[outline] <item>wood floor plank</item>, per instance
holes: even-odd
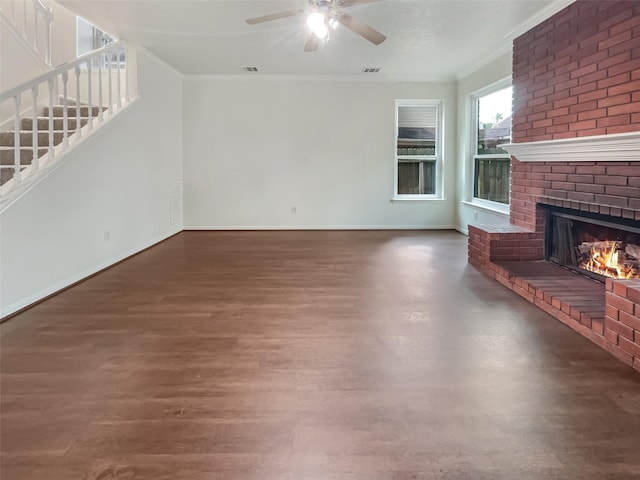
[[[323,231],[315,232],[184,232],[14,317],[0,328],[1,355],[0,400],[0,473],[3,480],[274,479],[556,480],[638,480],[640,469],[640,375],[509,290],[466,265],[466,237],[454,232]],[[549,277],[539,280],[564,297],[563,285]]]

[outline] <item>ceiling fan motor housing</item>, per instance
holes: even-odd
[[[364,23],[358,21],[350,15],[341,10],[359,4],[375,2],[381,0],[307,0],[312,12],[307,18],[307,24],[310,28],[304,50],[308,52],[315,51],[318,45],[318,41],[328,42],[329,30],[335,28],[340,24],[373,44],[378,45],[386,40],[386,36]],[[304,9],[292,10],[252,18],[245,20],[249,25],[253,25],[300,15],[304,13]]]

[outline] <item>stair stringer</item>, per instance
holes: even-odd
[[[127,102],[123,101],[122,108],[112,110],[113,113],[108,115],[103,124],[85,125],[80,128],[80,136],[77,132],[70,136],[68,146],[64,146],[62,143],[53,147],[53,157],[49,158],[48,154],[39,157],[39,166],[35,169],[31,164],[21,171],[21,180],[17,183],[13,178],[0,187],[0,214],[64,163],[67,159],[76,154],[79,149],[88,144],[98,135],[107,129],[124,114],[133,108],[139,97],[134,97]]]
[[[182,230],[183,138],[183,75],[139,46],[136,50],[136,83],[131,95],[137,100],[112,122],[106,117],[101,131],[86,137],[54,170],[0,214],[0,322],[30,306]],[[117,299],[111,311],[105,313],[117,313]],[[65,301],[63,294],[53,302]]]

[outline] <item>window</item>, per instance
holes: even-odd
[[[395,196],[401,198],[426,198],[430,196],[437,197],[441,195],[440,189],[441,167],[441,143],[440,139],[441,127],[441,101],[420,100],[412,101],[396,100],[396,175]]]
[[[510,155],[500,146],[511,142],[512,87],[510,86],[481,96],[474,96],[474,111],[472,117],[475,123],[474,134],[475,138],[473,153],[473,198],[509,205],[510,173]]]
[[[113,37],[93,25],[80,17],[77,17],[77,55],[79,56],[97,49],[107,46],[115,41]],[[114,52],[110,54],[106,54],[102,61],[103,67],[106,67],[110,62],[114,69],[118,62],[122,68],[125,64],[125,55],[124,50],[119,54]]]

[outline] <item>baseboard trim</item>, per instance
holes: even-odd
[[[184,231],[285,231],[306,230],[310,231],[317,230],[455,230],[465,234],[460,228],[451,225],[312,225],[308,226],[187,226],[172,230],[166,234],[159,236],[140,246],[125,252],[71,277],[59,282],[52,286],[42,290],[37,293],[5,307],[0,312],[0,323],[4,323],[13,317],[56,295],[101,273],[134,256]]]
[[[155,238],[133,249],[127,251],[80,273],[57,283],[30,296],[3,308],[0,317],[0,323],[3,323],[15,316],[52,297],[105,271],[130,258],[182,232],[182,228],[173,230],[168,233]]]
[[[184,226],[184,231],[204,231],[208,230],[213,231],[244,231],[293,230],[291,231],[300,230],[457,230],[456,226],[450,225],[269,225],[254,225],[250,226],[246,225],[230,225],[216,226],[212,225],[210,226]]]

